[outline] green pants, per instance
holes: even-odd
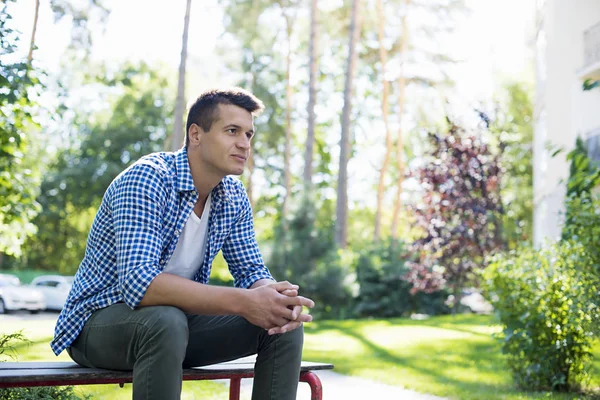
[[[200,366],[226,361],[258,353],[256,364],[252,400],[288,400],[295,399],[299,376],[303,342],[303,332],[302,328],[280,335],[269,336],[265,330],[250,323],[242,317],[189,315],[177,308],[166,306],[142,307],[133,311],[121,302],[93,313],[80,334],[68,350],[72,359],[79,364],[88,367],[122,370],[133,370],[133,400],[147,400],[154,399],[161,400],[180,399],[183,367]]]

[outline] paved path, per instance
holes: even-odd
[[[421,400],[444,400],[443,398],[420,393],[399,387],[375,382],[367,379],[342,375],[332,371],[322,370],[314,372],[321,378],[323,386],[323,400],[362,400],[366,399]],[[252,379],[243,379],[241,387],[241,400],[249,400],[251,397],[252,383]],[[307,383],[300,383],[298,389],[297,400],[310,400],[310,389]],[[223,381],[224,384],[228,384],[228,381]]]

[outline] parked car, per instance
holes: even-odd
[[[35,313],[45,309],[46,305],[43,293],[30,285],[22,285],[18,277],[6,274],[0,274],[0,314],[4,314],[10,311],[25,310]]]
[[[39,276],[33,279],[31,285],[42,292],[45,299],[47,309],[52,310],[62,310],[63,306],[66,301],[74,280],[74,277],[57,275],[46,275],[42,276]]]

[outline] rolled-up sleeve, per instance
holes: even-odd
[[[234,279],[234,286],[242,288],[248,288],[255,282],[261,279],[269,279],[274,280],[264,263],[256,240],[251,206],[247,195],[242,186],[238,193],[241,198],[239,213],[233,225],[231,232],[223,243],[222,252],[231,273]]]
[[[119,284],[124,302],[133,309],[138,307],[152,281],[161,271],[159,264],[162,246],[161,229],[161,208],[166,202],[166,194],[161,180],[154,169],[147,165],[141,164],[135,166],[126,174],[122,176],[114,194],[112,205],[113,220],[117,252],[117,268]]]

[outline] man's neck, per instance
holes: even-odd
[[[219,184],[224,177],[225,176],[219,173],[207,165],[197,158],[188,154],[188,159],[191,173],[194,184],[199,196],[197,201],[203,204],[212,190]]]

